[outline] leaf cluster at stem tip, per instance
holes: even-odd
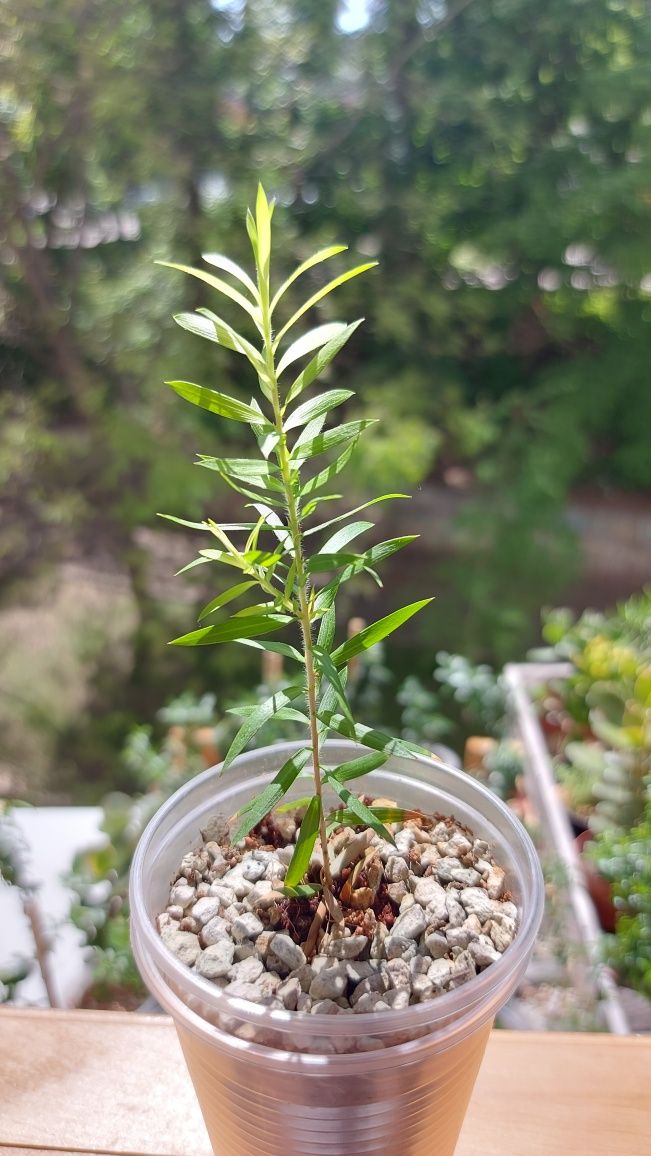
[[[345,513],[322,520],[321,505],[342,496],[328,491],[372,421],[354,419],[328,425],[335,410],[347,404],[353,395],[349,389],[329,389],[303,397],[341,351],[360,323],[329,322],[295,336],[295,329],[309,311],[342,284],[374,267],[376,261],[358,265],[317,287],[285,320],[280,316],[289,289],[304,275],[346,250],[341,244],[324,248],[298,266],[274,292],[271,277],[273,203],[259,185],[254,212],[247,212],[246,226],[255,264],[253,276],[225,255],[205,254],[208,270],[160,262],[198,279],[242,313],[247,335],[240,333],[226,318],[206,307],[174,318],[183,329],[234,352],[249,361],[258,387],[248,404],[209,387],[178,379],[166,383],[183,399],[220,417],[250,426],[254,453],[244,458],[199,455],[197,464],[218,474],[228,486],[247,499],[245,521],[225,526],[209,519],[198,523],[167,515],[171,520],[205,533],[208,544],[186,568],[214,563],[232,568],[236,581],[200,610],[200,627],[172,641],[175,646],[199,646],[231,641],[279,653],[298,668],[298,678],[260,704],[236,711],[244,718],[224,761],[225,768],[247,747],[271,717],[291,718],[306,725],[306,744],[289,758],[268,786],[239,812],[233,841],[242,839],[279,803],[300,776],[313,783],[285,883],[287,894],[303,896],[332,886],[327,849],[328,817],[324,811],[323,792],[326,786],[342,805],[337,814],[353,825],[367,825],[387,840],[392,838],[382,820],[394,822],[401,812],[368,808],[346,784],[381,766],[392,752],[407,756],[429,753],[356,723],[347,698],[347,664],[398,628],[432,600],[425,598],[392,612],[337,645],[335,608],[338,592],[353,576],[365,573],[381,586],[377,565],[414,540],[410,534],[358,549],[353,546],[374,524],[354,516],[380,502],[407,497],[398,493],[383,494]],[[330,732],[368,746],[370,753],[333,767],[324,761],[322,745]],[[313,885],[304,882],[316,840],[321,839],[324,867],[320,883]],[[269,641],[269,636],[294,627],[294,642]]]

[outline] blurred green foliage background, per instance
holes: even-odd
[[[172,573],[192,555],[192,544],[155,525],[156,510],[198,517],[224,508],[225,497],[191,458],[232,434],[179,402],[160,383],[171,375],[214,385],[247,399],[250,386],[233,359],[174,329],[170,314],[208,302],[194,284],[152,264],[157,257],[197,264],[203,251],[223,250],[239,260],[243,215],[260,177],[279,203],[276,217],[288,268],[321,244],[345,241],[363,258],[379,258],[379,270],[342,290],[336,306],[344,318],[367,317],[336,371],[358,392],[356,410],[384,419],[359,456],[350,484],[355,489],[438,487],[465,495],[449,548],[424,551],[392,580],[439,597],[418,651],[395,656],[403,670],[430,671],[441,646],[496,663],[521,655],[535,638],[538,609],[558,599],[581,564],[564,511],[573,490],[647,492],[651,484],[649,354],[651,283],[651,5],[643,0],[348,0],[1,0],[0,16],[0,775],[66,791],[82,770],[90,798],[110,780],[111,760],[133,718],[148,718],[181,687],[231,696],[258,675],[245,655],[170,653],[164,644],[203,593]],[[420,504],[410,519],[417,530],[428,508]]]

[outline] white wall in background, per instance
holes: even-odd
[[[19,830],[24,842],[25,875],[38,887],[36,897],[52,942],[51,964],[54,988],[58,1006],[73,1007],[87,984],[89,972],[80,932],[67,921],[72,895],[61,879],[70,869],[76,853],[88,848],[101,846],[107,838],[99,829],[103,813],[100,807],[44,807],[40,808],[17,808],[11,812],[12,820]],[[0,965],[6,965],[15,955],[33,957],[34,947],[30,927],[23,911],[19,893],[16,888],[0,885]],[[46,993],[37,965],[18,988],[16,1003],[48,1006]]]

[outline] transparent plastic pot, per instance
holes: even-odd
[[[186,784],[158,811],[142,835],[132,863],[130,887],[132,945],[138,966],[150,991],[173,1017],[216,1156],[452,1156],[495,1015],[517,986],[525,970],[542,916],[543,882],[537,854],[523,826],[504,804],[475,780],[438,762],[394,757],[364,780],[364,791],[431,814],[451,815],[488,842],[506,873],[506,884],[520,910],[516,939],[497,962],[459,988],[404,1010],[335,1016],[275,1010],[233,998],[180,963],[164,945],[155,928],[156,915],[166,907],[169,885],[184,854],[200,844],[200,831],[212,813],[231,815],[267,783],[299,744],[280,744],[243,755],[225,773],[218,765]],[[328,742],[324,759],[333,766],[364,750],[351,742]],[[294,784],[295,799],[306,793],[304,778]]]

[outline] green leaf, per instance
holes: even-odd
[[[326,554],[319,553],[310,558],[306,564],[306,569],[309,574],[327,572],[354,563],[358,557],[361,559],[361,555],[340,552],[336,554]],[[362,565],[359,569],[363,569]]]
[[[258,301],[258,293],[256,285],[247,273],[237,264],[226,256],[215,253],[206,253],[201,256],[209,265],[229,273],[237,279],[249,291],[256,302]]]
[[[212,612],[239,597],[248,590],[259,584],[254,581],[245,581],[231,587],[215,598],[202,609],[198,617],[198,621],[201,621],[212,613]]]
[[[264,370],[264,362],[254,346],[221,318],[208,309],[200,308],[194,313],[182,313],[174,315],[174,320],[179,326],[187,331],[247,357],[258,373]]]
[[[312,527],[304,531],[304,536],[308,536],[330,527],[330,526],[346,519],[354,515],[371,506],[387,500],[408,498],[409,495],[398,493],[393,494],[385,494],[364,503],[350,511],[340,514],[317,526]],[[303,511],[303,516],[308,516],[306,506]],[[340,497],[340,495],[333,495],[332,498]],[[316,500],[309,504],[314,505]]]
[[[338,591],[339,587],[356,575],[364,571],[373,575],[381,587],[382,583],[371,568],[400,550],[416,539],[419,535],[408,535],[401,538],[391,539],[377,544],[362,554],[354,557],[341,573],[318,592],[315,604],[319,611],[326,609],[330,606]],[[327,566],[323,566],[322,569],[334,568],[332,563]]]
[[[223,417],[249,424],[258,424],[265,419],[258,414],[255,409],[227,395],[218,392],[212,389],[189,382],[181,381],[168,381],[164,383],[169,386],[182,398],[203,409]]]
[[[279,361],[276,372],[278,377],[293,363],[307,354],[326,345],[330,341],[337,338],[346,328],[345,322],[331,322],[314,328],[309,331],[290,345]]]
[[[271,568],[280,560],[280,554],[257,549],[245,551],[230,552],[226,550],[205,549],[200,551],[200,555],[212,561],[235,566],[243,570],[253,567]]]
[[[301,497],[306,497],[312,494],[316,490],[327,484],[338,474],[345,468],[353,453],[358,440],[356,437],[349,445],[345,446],[339,455],[326,467],[303,484],[301,491]]]
[[[327,413],[347,400],[354,395],[353,391],[347,390],[331,390],[309,400],[298,407],[284,423],[286,431],[305,424],[315,418]]]
[[[254,507],[263,519],[268,528],[272,531],[280,543],[287,552],[293,555],[293,547],[290,530],[277,513],[262,503],[253,503]]]
[[[222,280],[202,270],[179,264],[165,261],[157,261],[156,264],[185,273],[205,283],[233,301],[252,317],[258,329],[261,329],[260,310],[237,290]]]
[[[295,753],[279,770],[272,781],[265,787],[263,791],[237,813],[241,821],[232,837],[231,842],[236,843],[251,831],[270,811],[274,809],[290,788],[297,777],[310,758],[312,752],[308,747]]]
[[[247,209],[246,216],[246,227],[247,231],[257,265],[258,259],[258,241],[256,225],[250,209]]]
[[[257,260],[259,269],[263,279],[268,277],[271,248],[271,214],[270,205],[262,185],[258,184],[256,203]]]
[[[220,468],[219,459],[201,456],[195,464],[201,467],[216,471],[225,482],[234,490],[238,493],[257,502],[263,495],[267,504],[274,506],[279,509],[285,509],[285,503],[283,499],[273,495],[265,490],[258,490],[257,492],[244,486],[239,483],[225,471]]]
[[[206,564],[209,560],[209,559],[202,557],[198,557],[186,565],[176,572],[175,571],[175,576],[178,576],[200,565]]]
[[[308,364],[302,372],[294,381],[287,395],[285,405],[289,404],[299,396],[321,373],[330,363],[347,342],[357,328],[361,324],[363,319],[359,319],[341,330],[338,335],[330,340]]]
[[[265,651],[275,652],[300,663],[304,665],[305,660],[303,655],[296,648],[284,643],[266,642],[268,641],[261,642],[251,639],[240,639],[241,643],[250,647]]]
[[[306,899],[311,898],[321,893],[323,889],[322,885],[312,884],[300,884],[294,887],[289,887],[283,884],[282,891],[285,896],[292,898]]]
[[[283,283],[275,295],[270,305],[270,312],[273,312],[276,306],[289,287],[294,283],[297,278],[314,266],[342,252],[346,251],[348,247],[345,245],[333,245],[317,252],[301,264],[296,269]]]
[[[373,527],[373,523],[361,520],[361,521],[351,523],[338,531],[325,542],[318,553],[321,554],[337,554],[351,541]]]
[[[292,458],[297,457],[304,460],[328,451],[338,446],[357,439],[371,425],[376,424],[375,420],[364,419],[346,423],[318,435],[306,443],[297,444],[292,451]]]
[[[338,782],[343,783],[371,772],[386,763],[388,756],[381,752],[375,752],[367,755],[363,755],[339,765],[328,772],[331,777],[335,778]]]
[[[327,415],[322,414],[315,417],[305,425],[295,441],[291,454],[294,463],[294,467],[300,469],[304,455],[303,450],[313,439],[319,436],[325,424]]]
[[[395,807],[370,807],[370,811],[378,821],[385,824],[402,822],[411,818],[421,817],[419,812]],[[349,809],[344,809],[330,813],[327,820],[327,832],[329,836],[334,830],[342,826],[349,826],[354,827],[359,825],[361,821],[357,813]]]
[[[276,692],[261,704],[257,705],[234,737],[224,761],[223,767],[224,771],[232,762],[246,747],[266,722],[294,700],[303,694],[303,688],[299,686],[292,686]]]
[[[295,312],[276,337],[273,347],[275,352],[285,335],[306,312],[336,288],[355,277],[376,266],[379,262],[373,261],[356,267],[338,276],[314,294]]]
[[[204,627],[174,639],[168,644],[178,646],[190,646],[209,645],[231,641],[236,641],[243,638],[252,638],[279,630],[293,620],[290,616],[274,614],[248,618],[232,618],[223,623],[212,626]]]
[[[351,659],[374,645],[389,635],[432,601],[432,597],[418,601],[401,608],[382,618],[357,633],[338,648],[332,656],[334,662],[338,665],[347,664]]]
[[[405,740],[389,736],[382,732],[358,723],[352,729],[344,716],[335,712],[324,703],[319,707],[318,716],[324,727],[350,739],[354,740],[371,749],[408,758],[423,757],[437,762],[431,751]]]
[[[307,807],[311,800],[312,796],[306,796],[301,798],[284,803],[275,808],[276,812],[281,814],[299,810]]]
[[[316,645],[313,650],[315,664],[318,672],[328,683],[333,689],[338,706],[351,725],[355,725],[351,710],[346,697],[344,685],[341,676],[328,651]]]
[[[331,494],[319,495],[313,498],[306,503],[302,510],[302,515],[304,519],[310,517],[315,511],[321,503],[341,500],[344,496],[339,493]],[[312,530],[304,530],[304,537],[313,532]]]
[[[261,420],[258,424],[253,426],[253,431],[262,454],[267,460],[280,441],[280,436],[273,424],[266,419],[256,398],[252,397],[249,404],[260,416]]]
[[[282,492],[282,481],[280,473],[277,467],[268,462],[255,459],[217,458],[205,455],[200,455],[200,460],[202,464],[214,469],[226,478],[233,479],[264,488],[270,488]]]
[[[367,806],[335,777],[326,772],[325,780],[339,796],[345,804],[347,808],[357,820],[373,830],[380,837],[390,843],[394,843],[393,836],[377,817],[372,809]]]
[[[295,887],[300,884],[308,868],[313,850],[319,830],[321,811],[321,804],[319,796],[314,796],[311,800],[304,817],[301,823],[295,849],[284,880],[284,885],[288,888]]]
[[[317,642],[318,647],[330,653],[332,649],[336,626],[336,615],[333,607],[324,614],[318,631]]]

